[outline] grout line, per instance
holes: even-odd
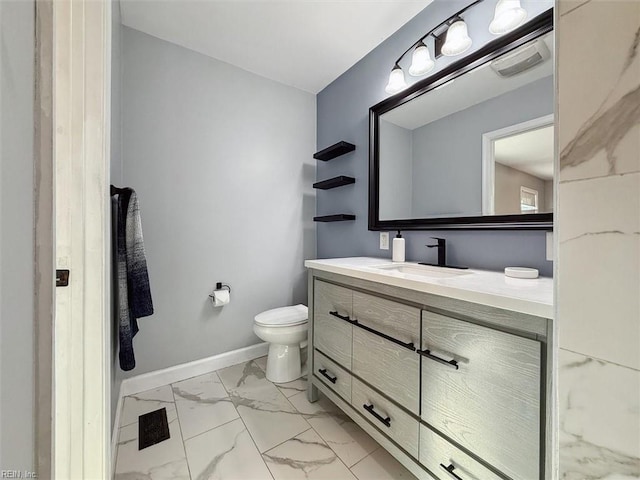
[[[558,185],[563,185],[581,182],[586,182],[590,181],[601,180],[611,178],[618,178],[636,174],[640,174],[640,171],[630,171],[628,172],[616,173],[604,175],[598,175],[586,178],[578,178],[563,180],[558,181]]]
[[[590,358],[598,362],[602,362],[603,363],[612,365],[630,370],[634,372],[640,373],[639,369],[615,362],[588,354],[580,352],[563,347],[559,346],[557,349],[562,350],[582,356],[586,358]],[[559,365],[558,370],[562,369],[563,367]]]
[[[202,432],[192,436],[188,438],[183,438],[183,442],[189,441],[203,435],[226,425],[240,419],[239,413],[237,417],[232,419],[214,427]],[[236,414],[237,412],[238,414],[237,410],[236,408]]]
[[[382,448],[383,447],[379,445],[378,448],[377,448],[368,454],[360,460],[355,463],[351,468],[350,466],[350,470],[354,468],[359,464],[369,457]]]
[[[273,480],[275,480],[275,478],[272,473],[264,459],[262,455],[262,453],[258,447],[256,442],[247,426],[239,412],[235,406],[233,407],[236,408],[236,412],[238,413],[240,421],[243,423],[245,430],[247,433],[257,451],[261,461],[262,461]]]
[[[172,396],[174,400],[174,403],[176,411],[176,419],[178,423],[178,428],[180,432],[181,442],[183,450],[185,461],[190,479],[192,478],[188,458],[186,453],[186,449],[185,440],[182,430],[179,411],[178,412],[174,391],[173,393],[173,388],[171,384],[168,385],[171,390]]]
[[[309,430],[313,430],[313,427],[309,426],[309,428],[299,433],[298,433],[291,437],[285,440],[270,448],[261,454],[262,455],[266,454],[271,451],[281,446],[285,443],[295,438],[300,435],[309,431]]]

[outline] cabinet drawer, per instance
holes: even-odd
[[[353,317],[361,324],[406,343],[413,342],[417,349],[420,339],[420,309],[400,303],[355,291],[353,293]]]
[[[402,347],[388,340],[360,328],[353,327],[353,373],[357,375],[395,401],[417,415],[419,414],[419,388],[420,376],[419,371],[420,357],[413,351]]]
[[[317,280],[314,285],[313,346],[350,371],[351,367],[352,345],[352,325],[344,319],[352,319],[352,290]]]
[[[424,425],[420,425],[420,444],[419,461],[435,475],[439,480],[503,480],[503,479],[451,444]]]
[[[423,310],[422,369],[422,418],[437,430],[464,447],[506,475],[521,480],[539,480],[541,416],[540,407],[541,391],[541,346],[540,342],[429,312]]]
[[[316,350],[314,352],[314,366],[313,364],[314,375],[348,402],[351,403],[351,397],[352,379],[351,374],[339,366],[334,362],[321,353]]]
[[[419,421],[404,411],[392,402],[377,393],[354,377],[352,383],[352,406],[375,426],[393,440],[413,457],[418,459],[418,443]]]

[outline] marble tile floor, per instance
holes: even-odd
[[[324,396],[313,405],[306,400],[306,380],[302,378],[286,384],[273,384],[265,378],[266,357],[257,359],[135,395],[125,397],[122,409],[114,480],[295,480],[416,480],[411,474]],[[171,439],[138,451],[138,415],[166,407]]]

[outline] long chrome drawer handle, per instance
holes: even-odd
[[[334,384],[336,383],[337,379],[337,377],[336,376],[332,377],[327,373],[327,369],[318,369],[319,373],[329,380],[331,382]]]
[[[446,471],[454,478],[457,480],[464,480],[456,474],[454,472],[455,466],[452,464],[448,465],[450,466],[445,466],[444,464],[440,463],[440,467],[444,469]]]
[[[357,321],[355,320],[351,320],[349,316],[348,315],[346,316],[341,315],[336,311],[330,311],[329,314],[337,318],[350,323],[353,324],[357,323]]]
[[[371,405],[363,404],[363,408],[366,410],[377,419],[386,426],[389,427],[391,426],[391,420],[388,416],[385,418],[378,414],[374,409],[374,405],[372,403]]]
[[[423,350],[417,350],[417,353],[423,356],[440,363],[454,367],[456,370],[460,368],[457,361],[452,359],[453,360],[446,360],[437,356],[432,354],[427,348]]]

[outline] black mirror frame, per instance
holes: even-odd
[[[443,84],[503,54],[553,30],[553,9],[549,9],[521,27],[490,42],[471,54],[437,72],[433,75],[415,83],[404,90],[382,101],[370,108],[369,113],[369,202],[368,229],[373,231],[386,230],[431,230],[454,229],[508,229],[553,230],[553,213],[546,213],[499,215],[392,220],[379,220],[379,139],[378,135],[379,117],[386,112],[438,87]]]

